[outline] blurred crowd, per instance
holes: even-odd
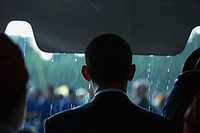
[[[64,110],[73,108],[86,103],[90,101],[93,97],[94,96],[94,92],[90,89],[80,88],[76,89],[76,88],[64,86],[56,88],[53,86],[49,86],[45,89],[35,87],[31,86],[33,87],[30,87],[29,93],[26,104],[26,113],[24,122],[23,127],[24,131],[35,133],[43,133],[43,126],[44,120],[50,116],[54,115],[54,114]],[[150,89],[150,84],[148,80],[146,79],[139,79],[134,81],[132,85],[130,97],[131,101],[142,108],[143,108],[152,112],[162,115],[162,109],[164,105],[166,97],[167,97],[169,93],[161,92],[155,94],[151,94]]]
[[[169,92],[153,92],[153,94],[150,90],[151,85],[150,82],[146,79],[138,79],[133,82],[130,94],[130,98],[133,103],[145,109],[158,114],[161,115],[162,115],[162,109],[165,103],[165,101],[167,97]]]
[[[30,87],[29,93],[26,104],[26,113],[24,122],[23,127],[24,131],[35,133],[43,133],[43,124],[45,119],[50,116],[54,115],[54,114],[64,110],[73,108],[86,103],[91,100],[92,96],[93,98],[93,93],[91,89],[80,88],[76,89],[71,87],[71,88],[66,87],[68,86],[63,86],[60,88],[54,88],[53,86],[49,86],[45,89],[34,87]]]

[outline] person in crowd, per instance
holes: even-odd
[[[153,99],[152,104],[154,107],[155,112],[154,110],[154,112],[160,115],[163,115],[163,108],[165,104],[166,99],[168,95],[168,93],[164,92],[158,92],[160,93],[156,94],[155,98]]]
[[[134,94],[132,101],[137,105],[148,110],[153,112],[155,111],[154,107],[150,101],[149,102],[148,95],[149,97],[148,93],[149,95],[150,84],[148,80],[146,79],[139,79],[135,81],[134,81],[132,86],[133,96]]]
[[[41,116],[42,118],[40,119],[44,120],[48,117],[60,111],[60,107],[59,103],[60,105],[58,94],[57,96],[54,92],[54,87],[50,85],[49,87],[48,85],[47,92],[47,98],[46,98],[41,106],[42,106],[41,109]]]
[[[199,88],[200,71],[188,71],[179,75],[176,80],[173,88],[166,100],[163,110],[163,116],[175,123],[178,127],[181,132],[182,132],[183,128],[183,124],[184,114],[192,101],[196,93],[198,92]]]
[[[82,65],[82,74],[86,81],[91,82],[94,90],[95,94],[94,98],[89,102],[76,108],[61,112],[50,117],[46,119],[45,124],[45,133],[61,133],[65,132],[82,133],[118,132],[125,133],[135,132],[140,133],[147,133],[151,132],[156,133],[176,133],[176,127],[163,117],[156,114],[143,109],[133,104],[128,97],[126,93],[128,81],[132,81],[135,71],[135,64],[132,64],[132,53],[130,48],[128,44],[124,39],[117,35],[113,34],[104,34],[97,37],[90,42],[86,49],[85,54],[86,65]]]
[[[76,91],[77,99],[80,105],[83,104],[87,103],[87,101],[88,103],[90,99],[92,95],[91,96],[91,92],[89,92],[89,89],[83,88],[80,88],[76,89]]]
[[[79,106],[80,104],[77,99],[76,94],[76,90],[74,89],[70,89],[69,92],[68,96],[64,104],[63,105],[61,110],[64,110],[73,108]]]
[[[198,91],[198,92],[195,96],[192,102],[188,108],[187,109],[184,115],[183,133],[199,133],[200,131],[200,91]]]
[[[29,75],[25,66],[24,59],[22,54],[18,46],[13,42],[11,40],[8,36],[2,33],[0,35],[0,103],[1,107],[0,112],[0,133],[17,133],[18,130],[20,130],[23,121],[24,115],[25,105],[27,90],[26,86],[29,79]]]
[[[41,125],[39,127],[39,133],[43,133],[44,131],[43,124],[45,119],[55,114],[56,112],[57,114],[60,110],[60,96],[56,94],[55,95],[54,88],[52,85],[49,85],[47,89],[46,95],[47,95],[44,100],[43,104],[41,105],[41,109],[40,113],[41,117],[40,116]]]
[[[90,88],[87,89],[88,93],[88,102],[92,100],[94,96],[94,90]]]
[[[32,93],[28,96],[26,104],[26,120],[24,126],[26,128],[34,129],[34,127],[36,131],[39,132],[39,128],[41,124],[41,115],[39,114],[41,114],[40,110],[41,112],[43,101],[44,103],[43,97],[43,93],[40,88],[35,88],[37,89],[34,89]]]
[[[199,85],[200,77],[200,59],[199,61],[200,55],[200,48],[198,48],[190,54],[185,63],[183,67],[182,73],[179,75],[178,75],[176,79],[173,87],[172,90],[166,100],[163,110],[163,116],[170,120],[171,121],[176,124],[180,131],[181,132],[183,131],[184,121],[184,116],[186,111],[192,102],[195,96],[198,92],[200,88],[200,83]]]

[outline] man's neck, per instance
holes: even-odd
[[[116,82],[112,82],[110,83],[98,84],[99,88],[103,88],[101,87],[106,88],[110,87],[115,88],[126,88],[127,87],[127,83],[120,83]]]
[[[109,83],[105,84],[95,84],[95,82],[93,88],[94,86],[94,92],[96,92],[100,90],[103,90],[109,88],[117,88],[123,90],[125,93],[126,91],[127,84],[115,83],[111,83],[107,84]]]
[[[111,88],[116,88],[124,91],[125,93],[126,91],[126,87],[123,85],[117,83],[113,84],[110,84],[98,85],[98,88],[97,86],[95,92],[97,92],[97,91],[106,89]]]

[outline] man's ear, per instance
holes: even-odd
[[[82,68],[82,74],[85,80],[87,80],[88,82],[92,79],[91,78],[88,67],[85,65],[83,65]]]
[[[130,69],[128,75],[128,79],[130,82],[133,78],[135,74],[136,67],[135,64],[132,64],[130,67]]]

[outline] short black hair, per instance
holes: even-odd
[[[119,82],[123,82],[125,81],[132,62],[132,54],[131,49],[127,42],[121,37],[117,35],[113,34],[103,34],[93,39],[89,44],[86,49],[85,53],[86,65],[88,66],[90,74],[93,80],[97,83],[104,83]]]

